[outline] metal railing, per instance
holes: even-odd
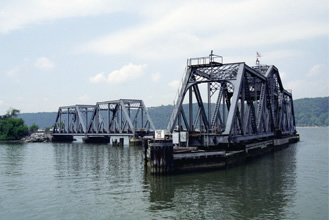
[[[187,66],[193,66],[208,65],[213,63],[222,64],[223,64],[223,57],[221,56],[215,55],[211,53],[210,56],[206,57],[193,58],[187,59]]]

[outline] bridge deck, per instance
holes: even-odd
[[[52,133],[53,136],[134,136],[134,134],[132,133]]]

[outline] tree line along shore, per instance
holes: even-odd
[[[38,128],[42,128],[46,130],[53,126],[57,112],[22,113],[16,109],[10,109],[6,114],[0,117],[0,140],[17,140],[36,132]],[[308,98],[298,99],[293,101],[294,105],[295,117],[297,127],[312,127],[329,126],[329,97],[320,97],[316,98]],[[174,106],[172,105],[163,105],[156,107],[149,107],[148,111],[152,119],[156,129],[166,129],[170,117]],[[183,105],[183,109],[188,109],[188,105]],[[215,103],[210,106],[214,109]],[[197,109],[197,104],[193,107]]]

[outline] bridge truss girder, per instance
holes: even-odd
[[[67,106],[59,107],[59,109],[56,118],[53,130],[53,133],[58,134],[71,134],[69,133],[83,134],[87,132],[87,128],[89,120],[91,113],[93,113],[95,109],[95,105],[75,105],[71,106]]]
[[[101,102],[96,103],[96,105],[77,105],[60,107],[58,111],[53,130],[53,135],[68,135],[101,136],[109,136],[124,135],[131,136],[148,135],[152,134],[155,129],[154,125],[147,110],[147,109],[142,100],[124,99],[120,99],[120,100]]]
[[[96,110],[93,115],[90,121],[88,128],[88,133],[94,133],[117,134],[115,133],[124,134],[122,133],[133,134],[145,131],[155,130],[154,125],[147,110],[147,109],[142,100],[124,99],[119,100],[103,102],[98,102],[96,105]]]
[[[212,62],[195,65],[188,65],[174,109],[167,128],[168,132],[179,131],[187,131],[190,137],[189,142],[190,145],[209,146],[232,142],[239,143],[242,141],[248,141],[259,138],[271,137],[278,133],[285,134],[295,132],[295,122],[292,98],[292,94],[284,89],[280,77],[278,70],[275,66],[266,66],[250,67],[243,63],[235,63],[225,64]],[[202,98],[201,91],[203,83],[206,87],[206,94]],[[188,104],[188,109],[184,109],[183,104],[185,100]],[[212,105],[212,96],[216,98],[216,103]]]

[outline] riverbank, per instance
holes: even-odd
[[[38,133],[33,133],[29,136],[27,136],[21,139],[21,141],[28,143],[31,142],[49,142],[51,140],[50,135],[45,134],[47,133],[41,132],[36,132]]]
[[[0,140],[0,143],[19,143],[42,142],[49,142],[51,139],[49,134],[41,132],[36,132],[38,133],[32,133],[32,134],[22,138],[18,140],[6,139]]]
[[[298,126],[296,127],[297,129],[302,128],[327,128],[330,126]]]
[[[2,139],[4,140],[0,140],[0,143],[25,143],[21,140],[6,140]]]

